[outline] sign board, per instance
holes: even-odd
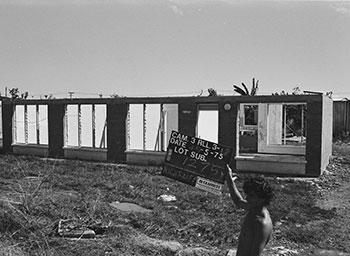
[[[230,163],[233,151],[232,148],[198,138],[182,134],[176,131],[172,131],[169,141],[166,155],[162,172],[163,175],[215,194],[221,194],[224,182],[224,168]]]

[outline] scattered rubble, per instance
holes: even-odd
[[[72,219],[68,219],[70,220],[60,220],[58,224],[58,228],[57,232],[59,236],[69,238],[78,238],[76,239],[85,238],[95,238],[95,234],[96,235],[94,231],[88,228],[83,226],[79,221]]]
[[[162,194],[164,195],[160,195],[157,199],[158,200],[162,200],[164,202],[175,202],[177,200],[175,196],[174,195],[170,195]]]
[[[278,255],[284,256],[297,254],[298,256],[299,252],[297,250],[285,248],[284,246],[279,246],[271,248],[271,251],[273,251]]]
[[[120,202],[116,201],[111,203],[110,202],[110,206],[124,212],[131,212],[146,213],[150,213],[153,211],[145,208],[133,203],[124,202]]]

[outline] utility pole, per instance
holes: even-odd
[[[70,97],[71,100],[74,94],[74,92],[68,92],[68,93]]]

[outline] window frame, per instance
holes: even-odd
[[[258,153],[282,154],[305,155],[306,153],[306,145],[286,145],[270,144],[269,141],[268,114],[269,108],[269,104],[280,104],[283,111],[283,105],[308,105],[304,102],[293,102],[289,103],[259,103],[258,128]],[[303,117],[306,118],[306,116]],[[307,141],[307,136],[306,139]]]

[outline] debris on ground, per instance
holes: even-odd
[[[277,254],[275,255],[281,255],[285,256],[288,255],[292,255],[299,254],[299,252],[297,250],[285,248],[284,246],[279,246],[271,248],[271,251],[273,251]]]
[[[129,212],[146,213],[150,213],[153,211],[149,209],[147,209],[141,206],[134,203],[122,202],[115,201],[115,202],[110,203],[110,206],[124,212]]]
[[[75,238],[79,239],[84,238],[94,238],[96,234],[95,233],[94,231],[88,228],[83,226],[79,221],[73,219],[65,220],[61,219],[58,224],[58,228],[57,232],[59,236],[69,238]]]
[[[160,200],[164,202],[175,202],[177,200],[175,196],[174,195],[170,195],[164,194],[162,195],[161,195],[156,199],[159,200]]]

